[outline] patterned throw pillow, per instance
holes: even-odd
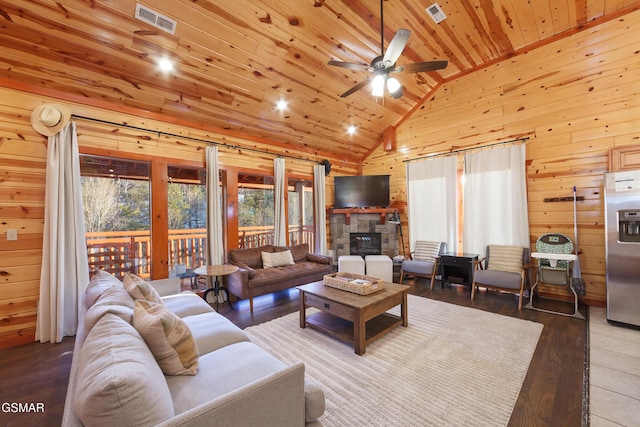
[[[150,283],[135,275],[127,272],[124,276],[123,283],[125,288],[134,300],[142,299],[160,304],[164,304],[160,296]]]
[[[283,266],[291,265],[295,265],[293,258],[291,250],[280,252],[271,252],[273,253],[266,252],[262,252],[263,268],[267,269],[268,268]]]
[[[489,245],[489,259],[488,270],[494,270],[510,272],[521,274],[523,263],[523,247],[518,246],[498,245]]]
[[[434,262],[439,255],[441,243],[440,242],[424,241],[416,241],[415,248],[413,255],[413,259],[420,261],[430,261]]]
[[[195,340],[189,328],[183,320],[169,310],[163,305],[144,300],[136,300],[133,317],[133,325],[143,338],[165,375],[196,375],[198,367],[198,352]]]

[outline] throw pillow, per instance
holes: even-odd
[[[163,305],[144,300],[136,300],[133,317],[133,325],[143,338],[165,375],[195,375],[198,367],[198,352],[196,343],[190,330],[183,320],[169,310]]]
[[[88,308],[94,305],[98,299],[105,291],[113,286],[122,287],[123,285],[120,280],[111,274],[103,270],[99,270],[94,273],[85,291],[85,295],[84,299],[85,305]]]
[[[128,323],[132,323],[133,311],[135,305],[133,299],[130,295],[122,286],[114,285],[104,291],[92,306],[88,308],[84,314],[85,334],[89,333],[97,322],[104,316],[109,313],[114,314]]]
[[[291,251],[294,262],[305,261],[307,256],[309,253],[309,246],[306,242],[302,244],[287,246],[277,246],[274,248],[274,252],[283,252],[289,250]]]
[[[262,252],[263,268],[267,269],[268,268],[284,266],[291,265],[295,265],[291,251],[287,250],[282,252],[274,252],[270,253],[266,252]]]
[[[154,426],[175,416],[172,398],[166,379],[156,361],[140,335],[131,324],[125,322],[113,315],[107,313],[87,335],[80,352],[74,355],[74,364],[77,364],[76,381],[72,408],[82,423],[73,421],[67,424],[97,427],[128,426]]]
[[[425,261],[435,261],[439,254],[441,244],[440,242],[424,241],[416,241],[415,249],[412,257],[414,260]]]
[[[492,270],[511,272],[519,274],[521,273],[523,264],[523,247],[518,246],[496,245],[489,245],[489,261],[487,269]]]
[[[241,249],[233,249],[229,251],[228,257],[229,263],[237,265],[238,261],[252,268],[257,269],[263,268],[262,262],[261,252],[274,252],[274,245],[266,245],[257,248]]]
[[[125,273],[123,282],[126,289],[134,300],[141,299],[161,304],[163,304],[162,299],[150,283],[135,275],[127,272]]]

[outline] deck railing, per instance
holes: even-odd
[[[238,248],[254,248],[266,245],[272,245],[274,242],[274,232],[273,227],[241,227],[240,230]],[[289,235],[289,244],[293,245],[308,243],[312,251],[314,245],[314,227],[310,226],[290,225],[288,233]]]
[[[85,235],[87,243],[88,261],[90,269],[103,269],[113,273],[121,279],[125,271],[130,271],[142,277],[149,277],[150,273],[149,269],[150,263],[150,233],[147,229],[143,231],[123,231],[101,232],[87,232]]]
[[[313,252],[314,248],[315,231],[313,225],[289,225],[289,244],[294,245],[306,243],[309,245],[310,252]]]
[[[89,265],[92,270],[100,268],[111,272],[122,278],[125,271],[130,271],[142,277],[150,277],[151,253],[150,231],[146,230],[136,231],[86,232]],[[204,264],[206,259],[206,229],[169,230],[169,266],[171,270],[180,265],[187,269],[192,269]],[[238,248],[253,248],[273,244],[274,238],[274,232],[272,227],[239,227]],[[290,245],[308,243],[312,252],[314,245],[314,233],[313,226],[289,225],[289,239]]]

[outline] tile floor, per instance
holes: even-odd
[[[606,319],[606,309],[602,308],[591,307],[589,315],[590,370],[589,383],[589,401],[590,423],[591,427],[628,426],[640,426],[640,331],[609,324]]]

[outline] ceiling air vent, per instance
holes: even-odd
[[[171,34],[174,34],[176,25],[176,21],[165,16],[137,2],[135,16],[136,19],[140,20]]]
[[[436,24],[440,23],[442,21],[447,17],[446,15],[440,6],[436,3],[435,3],[424,10],[429,14]]]

